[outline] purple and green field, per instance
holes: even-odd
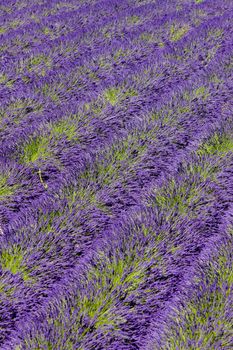
[[[0,350],[233,350],[233,0],[0,0]]]

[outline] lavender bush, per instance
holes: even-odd
[[[7,350],[189,350],[233,349],[233,94],[233,2],[229,0],[94,0],[0,1],[0,268],[0,349]]]

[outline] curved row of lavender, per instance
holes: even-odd
[[[0,350],[40,349],[65,350],[189,350],[233,349],[233,68],[233,2],[229,0],[39,0],[0,0],[0,324]]]

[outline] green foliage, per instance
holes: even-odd
[[[190,107],[188,106],[184,106],[182,107],[178,107],[178,113],[181,114],[190,112]]]
[[[7,81],[6,84],[7,87],[12,88],[15,82],[15,80],[11,79]]]
[[[224,33],[222,29],[218,28],[214,28],[216,29],[213,29],[208,32],[208,36],[213,36],[215,38],[220,39],[222,37],[223,33]]]
[[[40,335],[39,332],[31,338],[29,339],[24,339],[23,344],[26,345],[27,349],[40,350],[44,349],[48,350],[52,350],[54,349],[53,345],[50,341],[46,340],[45,336],[41,334]],[[24,349],[21,347],[19,347],[14,350],[18,349],[19,350]],[[67,350],[70,350],[70,348],[67,348]]]
[[[145,32],[141,34],[140,37],[141,40],[149,42],[153,42],[154,36],[154,35],[150,33]]]
[[[183,25],[185,26],[180,27],[176,25],[172,25],[170,28],[170,37],[171,41],[177,41],[181,39],[189,30],[189,26],[187,25]]]
[[[29,277],[26,266],[24,265],[23,264],[23,254],[22,250],[20,246],[15,245],[13,246],[7,250],[3,250],[1,254],[0,260],[2,267],[3,270],[7,270],[11,272],[12,274],[21,273],[22,275],[24,280],[26,281],[30,278]]]
[[[65,211],[65,207],[64,209],[60,211],[56,210],[53,210],[46,213],[41,212],[39,221],[43,223],[41,231],[45,233],[51,231],[51,232],[55,230],[54,229],[53,225],[54,221],[57,217],[61,217],[64,213]],[[60,227],[66,226],[65,225],[68,219],[64,219],[64,220],[60,225]],[[48,249],[48,252],[51,248],[51,246],[49,242],[48,241],[48,245],[46,249]]]
[[[46,35],[52,35],[53,33],[53,31],[47,27],[43,28],[42,32]]]
[[[127,54],[127,50],[123,50],[121,47],[119,50],[118,49],[114,55],[114,60],[116,60],[121,57],[125,57]]]
[[[196,98],[206,100],[208,98],[209,94],[209,93],[205,86],[201,86],[191,91],[186,91],[183,93],[183,97],[185,101],[190,101],[194,98]]]
[[[22,347],[19,345],[17,345],[14,350],[22,350]]]
[[[46,55],[42,54],[35,56],[34,57],[30,59],[29,65],[31,66],[34,65],[38,65],[42,63],[44,63],[49,66],[50,60]]]
[[[65,194],[64,192],[65,197],[68,201],[68,205],[71,211],[76,201],[78,201],[78,204],[76,204],[76,208],[78,207],[82,207],[86,208],[88,204],[89,205],[93,205],[100,206],[102,204],[97,201],[96,194],[94,190],[87,186],[81,186],[77,188],[76,186],[70,186],[64,190]],[[87,178],[87,179],[91,178],[91,174],[88,170],[82,174],[81,178]]]
[[[10,28],[14,28],[14,29],[24,24],[24,21],[20,20],[15,20],[13,21],[9,24]]]
[[[130,89],[126,91],[123,95],[124,97],[128,97],[137,96],[138,95],[137,91],[134,90],[134,89]]]
[[[219,168],[217,164],[211,164],[211,163],[207,161],[208,162],[203,162],[199,164],[189,164],[188,168],[187,170],[188,174],[192,175],[199,174],[202,179],[205,180],[208,178],[210,178],[213,180],[215,180],[215,176],[216,174],[219,170]]]
[[[56,135],[60,135],[64,134],[69,141],[76,139],[77,140],[76,134],[77,134],[76,128],[77,130],[76,124],[70,119],[64,119],[59,121],[58,122],[53,124],[52,129],[52,134]]]
[[[221,135],[217,133],[215,133],[211,138],[210,140],[201,145],[197,151],[197,154],[201,156],[204,155],[212,155],[216,154],[220,155],[223,154],[223,155],[233,150],[233,138],[229,135],[223,134]]]
[[[16,185],[12,186],[8,185],[8,176],[4,175],[0,175],[0,201],[6,197],[10,196],[10,195],[14,194],[15,191],[17,187]]]
[[[93,282],[94,288],[93,293],[88,298],[85,294],[83,297],[78,303],[80,306],[82,312],[88,314],[89,317],[94,318],[97,314],[96,327],[106,324],[110,324],[114,325],[115,322],[120,320],[116,318],[111,319],[111,308],[114,307],[116,299],[116,295],[113,291],[123,287],[125,292],[129,293],[138,288],[139,284],[143,281],[144,275],[143,271],[139,266],[137,259],[130,256],[126,256],[125,259],[114,257],[112,261],[107,261],[107,264],[102,264],[95,268],[91,268],[88,274],[88,279]],[[130,266],[132,269],[129,270]]]
[[[7,80],[7,75],[4,73],[0,73],[0,84],[5,83]]]
[[[22,76],[22,80],[25,82],[23,83],[27,83],[26,84],[30,82],[30,78],[27,76]]]
[[[139,23],[140,19],[140,17],[135,15],[134,15],[130,17],[128,17],[128,23],[131,24],[135,24]]]
[[[205,87],[203,86],[200,87],[195,90],[195,95],[198,97],[202,96],[205,92]]]
[[[176,183],[174,178],[165,188],[158,192],[156,196],[155,203],[157,205],[163,209],[168,210],[173,210],[176,208],[180,214],[185,214],[191,202],[199,197],[199,192],[197,187],[195,183],[190,184],[186,182],[180,183]]]
[[[41,22],[40,21],[40,18],[38,17],[34,14],[33,14],[29,17],[37,23]]]
[[[215,74],[214,74],[210,76],[210,81],[216,83],[221,83],[224,81],[222,80]]]
[[[188,302],[180,309],[176,313],[172,318],[174,322],[166,338],[167,344],[169,344],[165,349],[190,349],[194,350],[199,349],[205,350],[212,349],[215,343],[221,338],[223,348],[230,345],[232,322],[228,314],[228,310],[230,299],[230,294],[233,284],[233,264],[231,258],[229,260],[232,243],[221,248],[219,255],[214,263],[209,262],[204,276],[196,279],[198,284],[193,290],[198,290],[198,294],[193,294]],[[193,346],[190,346],[190,341],[192,341]]]
[[[51,156],[51,152],[49,150],[49,145],[50,137],[48,136],[38,136],[34,138],[31,138],[29,142],[28,141],[24,147],[23,152],[23,153],[20,160],[22,163],[28,163],[35,162],[38,160],[44,160],[48,157]]]
[[[207,92],[205,87],[203,86],[201,86],[195,90],[194,91],[194,96],[198,98],[202,98],[204,100],[209,96],[208,92]]]
[[[8,284],[0,283],[0,294],[4,294],[9,297],[13,295],[12,294],[14,293],[16,287]]]
[[[118,101],[119,97],[120,89],[115,88],[111,88],[107,90],[106,90],[104,94],[105,100],[111,104],[113,106],[115,106]]]

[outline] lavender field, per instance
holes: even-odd
[[[0,0],[0,350],[233,350],[233,0]]]

